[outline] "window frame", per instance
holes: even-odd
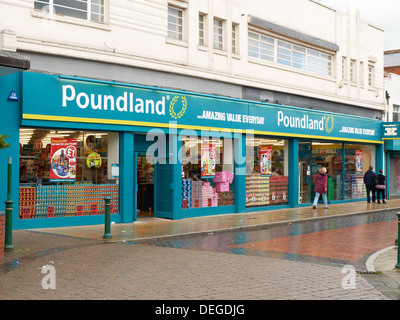
[[[239,24],[234,22],[232,24],[232,46],[231,51],[232,49],[232,54],[239,54]]]
[[[375,66],[371,64],[369,64],[368,67],[368,86],[370,87],[374,87],[375,85]]]
[[[393,104],[392,117],[393,122],[399,122],[400,120],[400,105]]]
[[[86,9],[79,8],[71,6],[55,3],[56,0],[34,0],[34,10],[39,11],[46,12],[52,14],[62,17],[64,16],[67,17],[100,24],[105,24],[106,20],[105,10],[106,6],[105,4],[105,0],[75,0],[75,4],[81,3],[82,4],[86,4]],[[79,13],[84,13],[86,17],[85,18],[65,13],[69,11],[75,11]],[[98,6],[98,12],[93,11],[93,6]],[[62,13],[57,12],[61,8],[66,11]],[[93,18],[98,15],[97,19]],[[94,3],[98,1],[100,3]]]
[[[223,51],[225,50],[225,20],[215,17],[213,19],[213,49]],[[217,22],[220,25],[216,25]]]
[[[355,83],[357,82],[357,67],[356,60],[352,59],[350,61],[350,82]]]
[[[342,57],[342,81],[347,81],[347,59],[346,57]]]
[[[206,27],[207,23],[207,14],[200,12],[199,15],[199,26],[198,24],[199,30],[199,41],[198,45],[201,46],[206,47],[207,45],[207,31]]]
[[[167,21],[167,35],[168,39],[171,39],[177,41],[184,41],[184,9],[170,4],[168,4],[168,8],[167,13],[168,16]],[[172,14],[172,10],[174,10],[178,13],[176,16]],[[172,18],[176,19],[177,23],[174,22]],[[171,17],[171,22],[170,20]]]
[[[322,75],[332,77],[333,75],[333,55],[325,52],[269,35],[253,30],[248,30],[248,56],[261,60],[271,62]]]

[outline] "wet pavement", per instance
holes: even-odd
[[[144,219],[132,224],[112,225],[113,240],[103,240],[104,226],[96,226],[13,231],[14,250],[6,253],[1,267],[0,286],[0,299],[118,299],[182,300],[191,299],[225,299],[234,300],[259,299],[352,300],[399,300],[400,274],[394,270],[397,247],[393,247],[397,234],[397,219],[396,212],[400,210],[400,200],[390,200],[386,205],[368,204],[363,202],[333,205],[327,210],[320,208],[314,210],[308,207],[241,214],[195,218],[176,221],[157,219]],[[51,265],[56,272],[56,289],[43,289],[43,266]],[[345,267],[354,267],[356,288],[347,290],[343,284]]]

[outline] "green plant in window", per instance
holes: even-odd
[[[0,134],[0,151],[1,149],[5,149],[11,146],[10,145],[10,144],[6,142],[6,139],[10,137],[9,136],[2,134]]]

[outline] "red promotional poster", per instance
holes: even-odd
[[[62,182],[69,181],[74,182],[76,179],[77,139],[65,139],[51,138],[51,147],[50,154],[51,160],[50,181],[55,182]]]
[[[201,146],[201,177],[203,178],[213,177],[215,176],[216,160],[216,149],[214,144],[209,144],[203,143]]]
[[[271,167],[272,161],[272,146],[259,146],[260,162],[260,174],[263,175],[271,175],[272,173],[272,165]]]
[[[362,173],[363,171],[363,151],[361,150],[355,150],[355,171],[358,172]]]

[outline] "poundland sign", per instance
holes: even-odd
[[[324,123],[326,119],[326,116],[321,116],[317,118],[313,118],[308,115],[303,115],[302,117],[285,115],[283,111],[278,111],[278,127],[283,126],[287,128],[299,128],[307,130],[311,130],[322,131],[324,130]]]
[[[64,126],[72,127],[71,123],[76,123],[79,128],[85,123],[109,124],[114,126],[111,130],[126,130],[131,127],[134,132],[136,127],[169,127],[172,123],[179,128],[199,129],[225,129],[243,132],[251,129],[257,134],[291,137],[317,138],[335,140],[359,140],[373,143],[381,140],[381,122],[373,119],[341,115],[297,108],[187,92],[170,90],[97,80],[26,72],[22,72],[23,82],[22,125],[39,125],[33,121],[40,120],[40,126],[54,126],[57,120],[57,127]],[[47,94],[42,94],[45,87]]]
[[[121,112],[140,113],[165,115],[165,96],[161,97],[161,100],[155,101],[152,99],[145,99],[138,97],[134,97],[133,92],[124,92],[119,96],[115,96],[108,94],[98,94],[81,92],[77,92],[73,85],[62,85],[62,107],[72,107],[76,106],[81,109],[90,108],[94,110],[106,110]]]

